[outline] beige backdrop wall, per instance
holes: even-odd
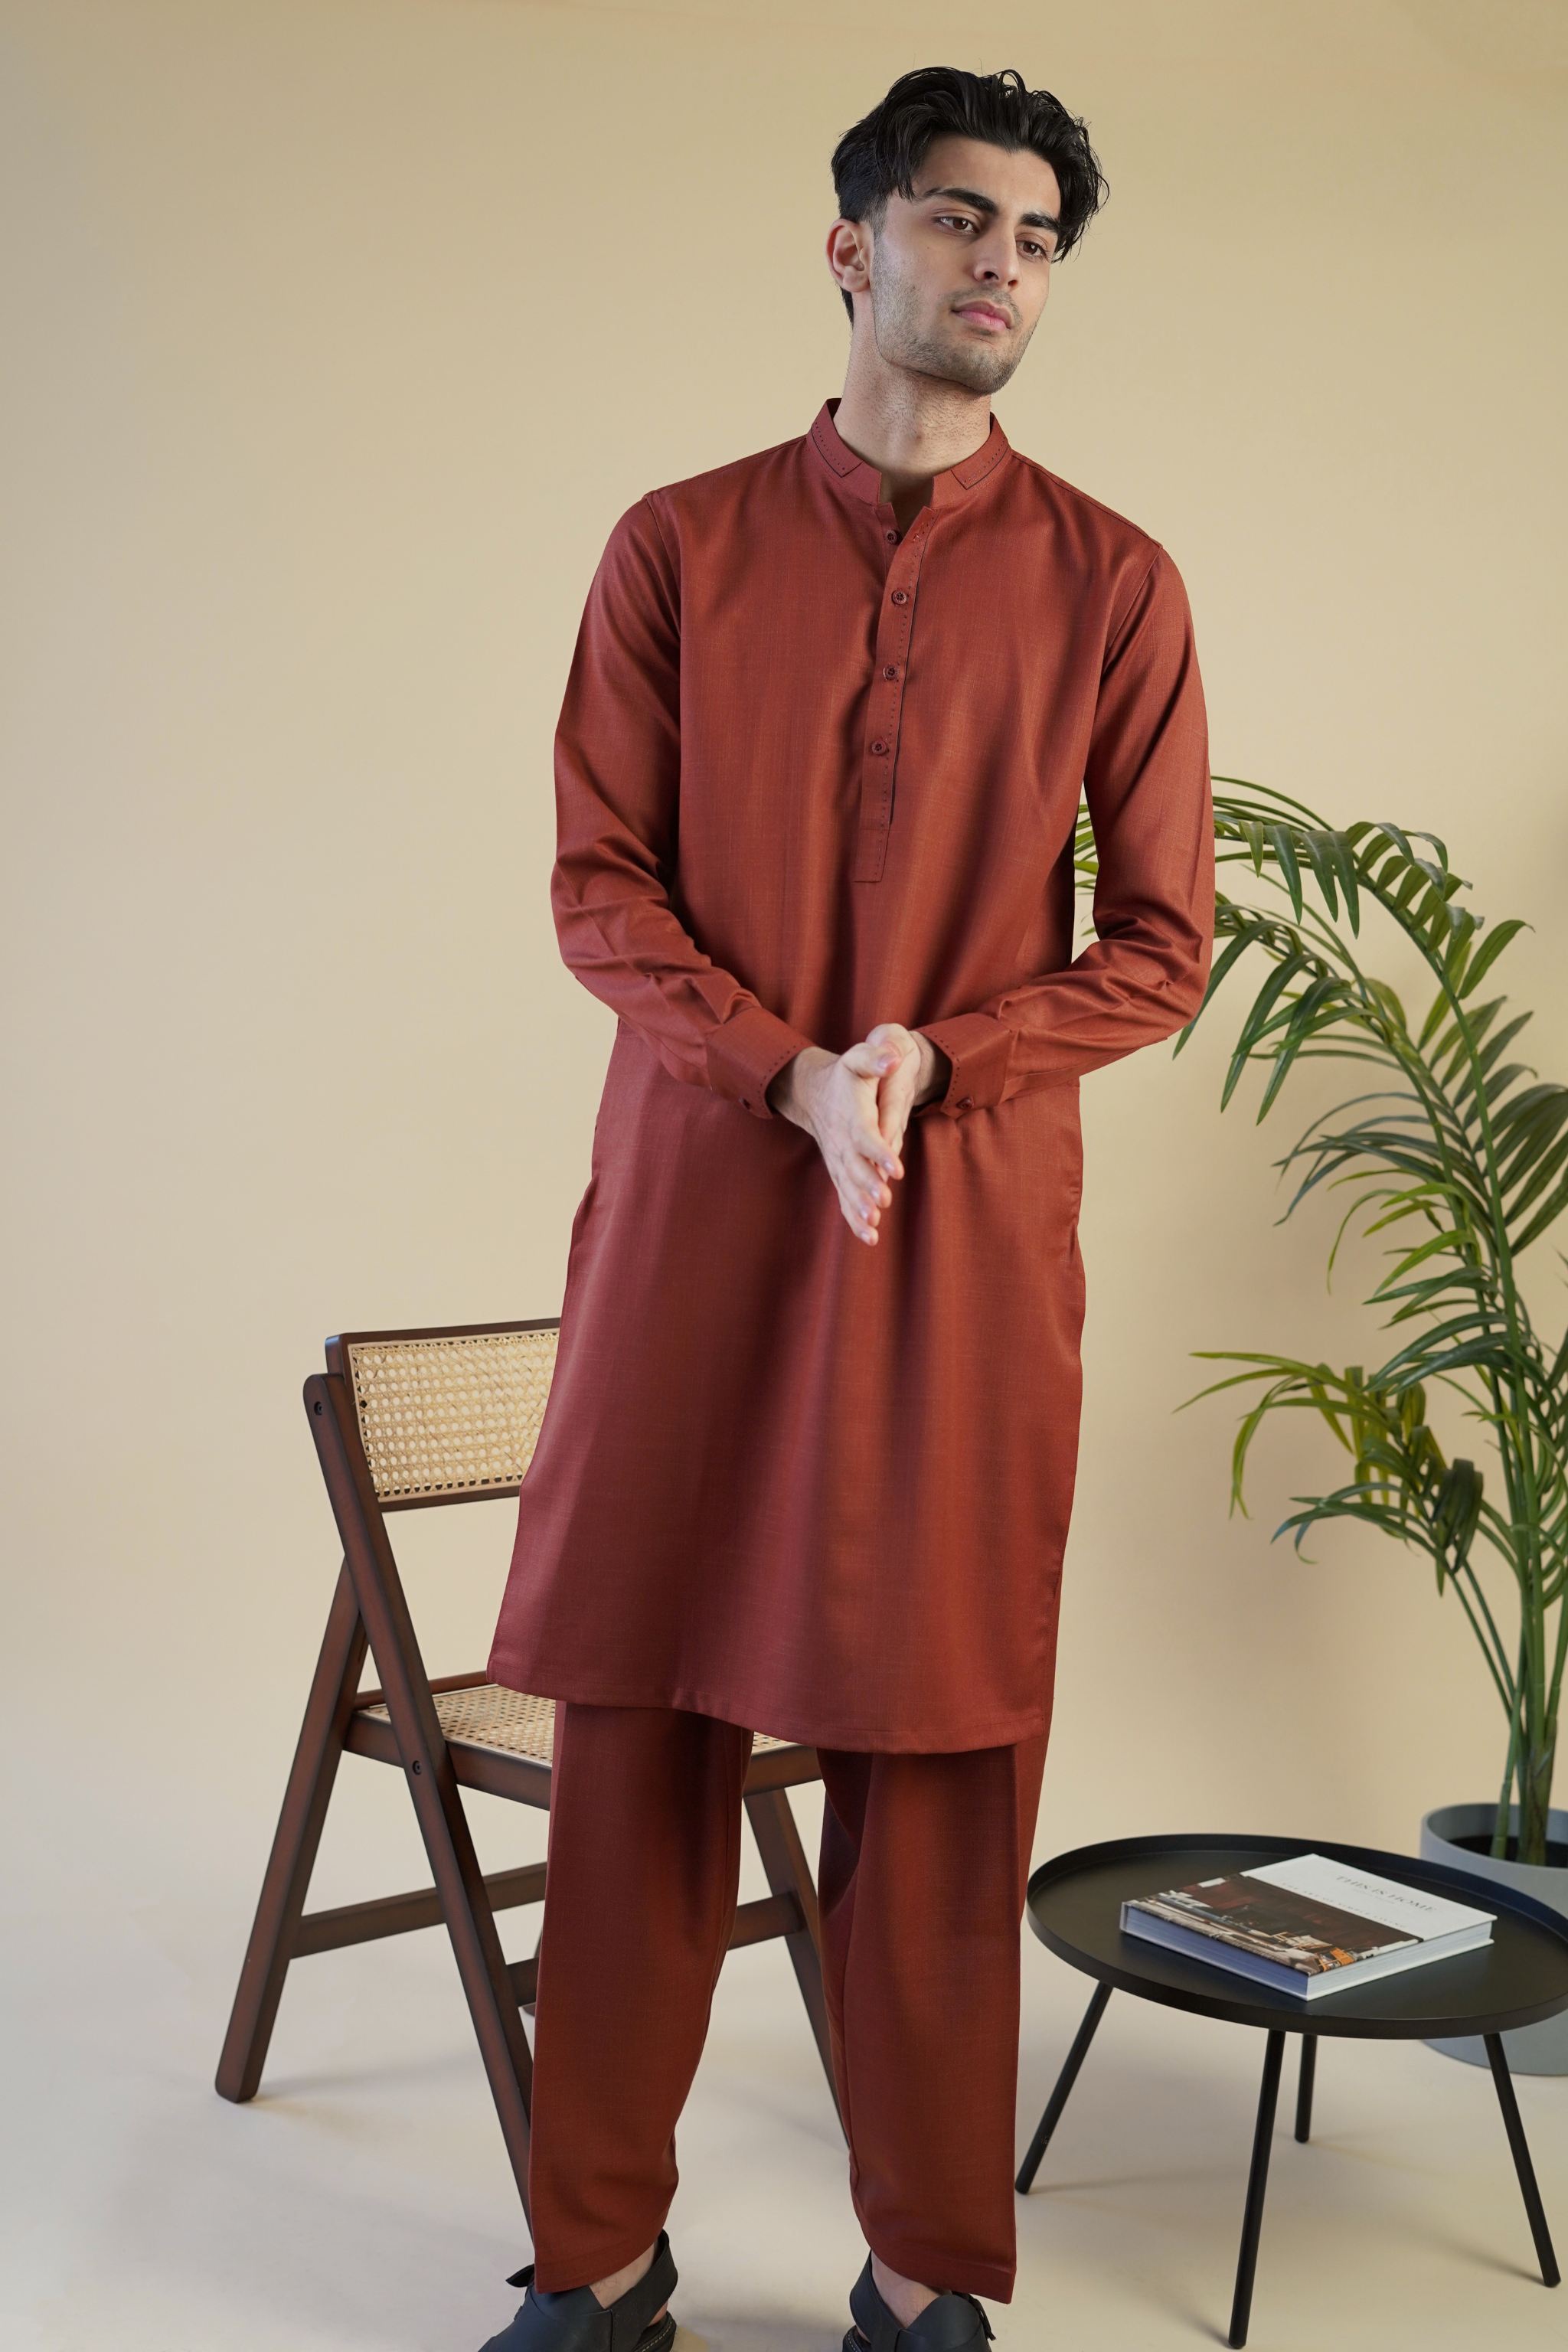
[[[234,1888],[236,1952],[335,1563],[297,1391],[329,1328],[554,1312],[609,1035],[608,1019],[558,968],[548,913],[551,730],[582,598],[609,525],[639,491],[800,431],[842,376],[846,327],[819,257],[836,134],[911,63],[1017,64],[1089,116],[1113,192],[1000,411],[1014,442],[1163,538],[1191,586],[1220,768],[1297,792],[1338,819],[1386,813],[1445,835],[1481,909],[1536,924],[1510,960],[1543,1069],[1568,1070],[1562,302],[1568,17],[1559,4],[1002,5],[963,17],[923,4],[600,8],[508,0],[10,0],[0,13],[4,238],[7,1139],[6,1701],[21,1749],[60,1777],[34,1871],[52,1884],[77,1838],[170,1894],[165,1775],[179,1771],[191,1878]],[[1355,1266],[1326,1295],[1323,1212],[1280,1233],[1271,1167],[1295,1114],[1216,1113],[1224,1015],[1189,1059],[1151,1052],[1087,1085],[1088,1398],[1043,1846],[1142,1828],[1270,1823],[1408,1846],[1423,1807],[1494,1787],[1499,1730],[1461,1621],[1417,1562],[1347,1531],[1321,1538],[1307,1567],[1268,1540],[1287,1496],[1334,1466],[1326,1444],[1265,1450],[1250,1522],[1226,1518],[1226,1410],[1174,1415],[1205,1344],[1375,1355]],[[421,1596],[439,1665],[480,1658],[509,1549],[505,1513],[443,1515],[459,1570]],[[1557,1268],[1540,1252],[1538,1301],[1559,1322]],[[216,1738],[195,1773],[178,1763],[185,1735]]]

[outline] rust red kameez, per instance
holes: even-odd
[[[554,1390],[529,1477],[489,1670],[506,1685],[600,1706],[679,1707],[836,1748],[928,1753],[1023,1742],[1047,1727],[1079,1414],[1079,1077],[1179,1027],[1201,1002],[1213,919],[1205,724],[1185,597],[1169,558],[1141,531],[1011,449],[997,424],[900,537],[871,469],[837,438],[829,403],[805,437],[643,499],[615,530],[590,595],[559,731],[556,919],[565,961],[620,1017],[573,1243]],[[852,1238],[812,1139],[767,1108],[769,1081],[807,1043],[839,1052],[889,1019],[925,1030],[953,1065],[947,1097],[916,1118],[876,1249]],[[1093,943],[1073,959],[1072,834],[1084,787],[1100,850]]]

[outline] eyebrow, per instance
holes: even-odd
[[[957,199],[992,217],[999,215],[1000,208],[995,200],[978,192],[956,186],[945,186],[921,191],[915,200],[921,203],[934,198]],[[1020,226],[1045,229],[1059,235],[1060,224],[1058,217],[1043,212],[1030,212],[1019,215]]]

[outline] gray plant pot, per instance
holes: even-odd
[[[1568,1916],[1568,1868],[1496,1860],[1454,1842],[1468,1837],[1490,1838],[1496,1817],[1496,1804],[1476,1803],[1439,1807],[1422,1819],[1420,1856],[1522,1893]],[[1515,2074],[1568,2074],[1568,2011],[1541,2022],[1505,2033],[1502,2038],[1510,2071]],[[1430,2041],[1430,2048],[1479,2067],[1489,2063],[1480,2037]],[[1549,1813],[1549,1838],[1554,1843],[1568,1843],[1568,1811],[1553,1809]],[[1518,1836],[1518,1807],[1510,1814],[1510,1835]]]

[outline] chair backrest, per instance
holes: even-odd
[[[543,1321],[340,1334],[326,1342],[327,1370],[343,1380],[353,1404],[370,1479],[382,1512],[517,1495],[537,1443],[554,1367],[559,1318]]]

